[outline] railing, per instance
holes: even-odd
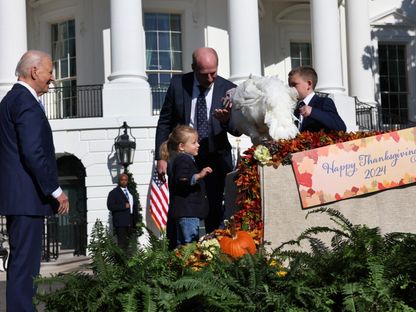
[[[359,130],[364,131],[384,131],[405,129],[411,127],[415,127],[416,123],[409,120],[404,123],[397,123],[398,117],[391,114],[383,113],[379,106],[376,107],[372,105],[365,103],[361,102],[355,97],[356,109],[356,115],[357,125],[359,126]]]
[[[359,101],[357,97],[355,97],[356,119],[356,123],[359,128],[360,131],[371,131],[376,130],[377,126],[376,128],[377,123],[375,121],[375,117],[377,112],[377,108],[369,104]]]
[[[5,217],[1,216],[0,217],[0,259],[2,259],[2,265],[4,270],[6,270],[6,263],[8,256],[8,251],[3,245],[3,243],[7,240],[6,219]]]
[[[86,118],[93,117],[103,117],[102,98],[102,85],[80,85],[72,87],[58,87],[50,88],[48,93],[45,94],[40,98],[45,106],[45,111],[48,119]]]
[[[74,250],[73,254],[78,256],[81,255],[86,255],[87,241],[86,224],[86,220],[79,218],[72,219],[67,215],[54,215],[45,219],[45,230],[43,238],[43,244],[42,261],[49,262],[49,261],[58,259],[60,248],[65,249],[72,249]]]
[[[382,131],[393,130],[399,130],[408,128],[416,126],[416,122],[415,122],[408,120],[405,122],[397,122],[400,121],[400,117],[391,113],[390,111],[388,115],[385,111],[383,113],[382,109],[378,109],[378,119],[379,121],[378,126],[378,130]]]
[[[165,98],[166,93],[168,89],[168,86],[164,85],[159,85],[151,87],[152,97],[152,111],[153,115],[159,115],[161,109]]]
[[[45,219],[45,227],[43,235],[42,250],[42,261],[49,262],[49,261],[58,259],[59,255],[59,242],[58,221],[57,223],[58,217],[56,216],[51,216],[46,218]]]
[[[87,231],[86,220],[81,218],[74,218],[72,222],[74,229],[74,255],[80,256],[81,255],[86,255],[87,243]]]
[[[6,217],[4,216],[0,216],[0,235],[6,235],[7,230],[6,227]]]
[[[59,226],[59,216],[51,216],[44,219],[44,231],[42,239],[42,261],[47,262],[58,259],[59,258],[60,244],[60,236],[59,232],[62,230]],[[86,239],[85,224],[80,219],[70,223],[74,237],[74,255],[85,255],[86,247]],[[0,258],[7,259],[8,252],[6,248],[3,247],[3,242],[7,241],[6,216],[0,216]]]

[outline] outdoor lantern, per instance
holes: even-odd
[[[126,172],[129,165],[133,163],[135,150],[136,148],[136,144],[135,139],[131,132],[131,129],[124,120],[122,127],[119,128],[119,133],[115,140],[114,146],[118,164],[122,165],[124,168],[124,172]],[[120,135],[120,131],[123,127],[124,133]],[[130,136],[127,134],[127,130],[129,128]],[[131,141],[130,137],[133,139]]]

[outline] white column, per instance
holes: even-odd
[[[375,85],[372,70],[372,65],[373,59],[371,39],[371,31],[369,21],[369,14],[368,1],[358,0],[348,0],[346,3],[346,23],[347,27],[346,31],[347,35],[348,68],[349,88],[349,94],[352,96],[357,96],[360,101],[367,103],[371,103],[375,105]]]
[[[318,84],[316,90],[331,93],[342,93],[346,90],[343,85],[342,76],[341,47],[338,0],[310,0],[311,11],[312,43],[313,64],[318,76]]]
[[[260,46],[259,29],[258,0],[228,0],[229,37],[230,47],[230,79],[237,84],[245,80],[251,75],[261,76],[261,65]]]
[[[108,78],[109,82],[104,84],[103,95],[103,103],[104,117],[117,116],[151,116],[151,94],[145,71],[145,51],[144,34],[142,16],[142,0],[111,0],[111,73]]]
[[[112,72],[109,78],[110,81],[114,80],[131,81],[137,79],[147,80],[145,72],[145,47],[143,38],[144,34],[142,24],[142,0],[111,0],[111,50]]]
[[[5,0],[0,2],[0,41],[3,45],[0,49],[0,100],[5,95],[17,79],[15,75],[16,66],[20,58],[27,50],[26,6],[26,0],[19,0],[7,1]]]

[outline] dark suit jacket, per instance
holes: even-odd
[[[43,216],[53,214],[53,209],[58,208],[58,203],[50,194],[59,187],[56,159],[51,128],[43,110],[38,102],[26,87],[16,83],[2,100],[0,104],[0,215],[28,215]]]
[[[300,131],[318,132],[323,129],[326,132],[333,130],[340,131],[346,131],[346,126],[344,122],[341,118],[338,113],[335,105],[332,99],[328,97],[319,97],[318,95],[314,95],[309,104],[313,108],[311,115],[303,119]]]
[[[170,215],[175,218],[184,217],[197,217],[202,219],[207,217],[209,209],[205,186],[203,179],[199,180],[196,184],[191,185],[191,180],[193,175],[198,173],[199,171],[195,162],[189,154],[179,153],[172,158],[169,162],[168,171],[170,196],[169,211]]]
[[[130,209],[127,209],[125,205],[129,202],[127,198],[121,188],[118,186],[112,190],[108,195],[107,202],[107,207],[112,213],[112,219],[114,227],[124,227],[131,226],[133,221],[134,226],[138,220],[138,211],[137,207],[138,199],[133,195],[133,215],[130,214]],[[133,193],[129,190],[130,194]]]
[[[164,142],[175,127],[182,124],[189,125],[191,117],[191,107],[194,78],[194,73],[192,72],[182,75],[177,75],[173,77],[167,92],[163,106],[161,110],[156,132],[156,144],[155,159],[160,159],[159,154],[160,145]],[[234,135],[240,135],[231,122],[226,126],[222,125],[214,116],[209,119],[209,152],[216,153],[226,161],[232,169],[231,160],[231,146],[228,140],[227,133],[228,132]],[[210,116],[212,116],[214,110],[222,107],[221,99],[229,89],[234,88],[235,84],[219,76],[215,79]],[[200,153],[204,149],[200,148]]]

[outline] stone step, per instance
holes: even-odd
[[[82,255],[78,256],[73,254],[75,250],[71,249],[60,249],[58,259],[51,259],[51,260],[47,262],[45,261],[41,262],[41,266],[57,266],[64,265],[72,263],[77,263],[81,264],[90,262],[90,257]]]

